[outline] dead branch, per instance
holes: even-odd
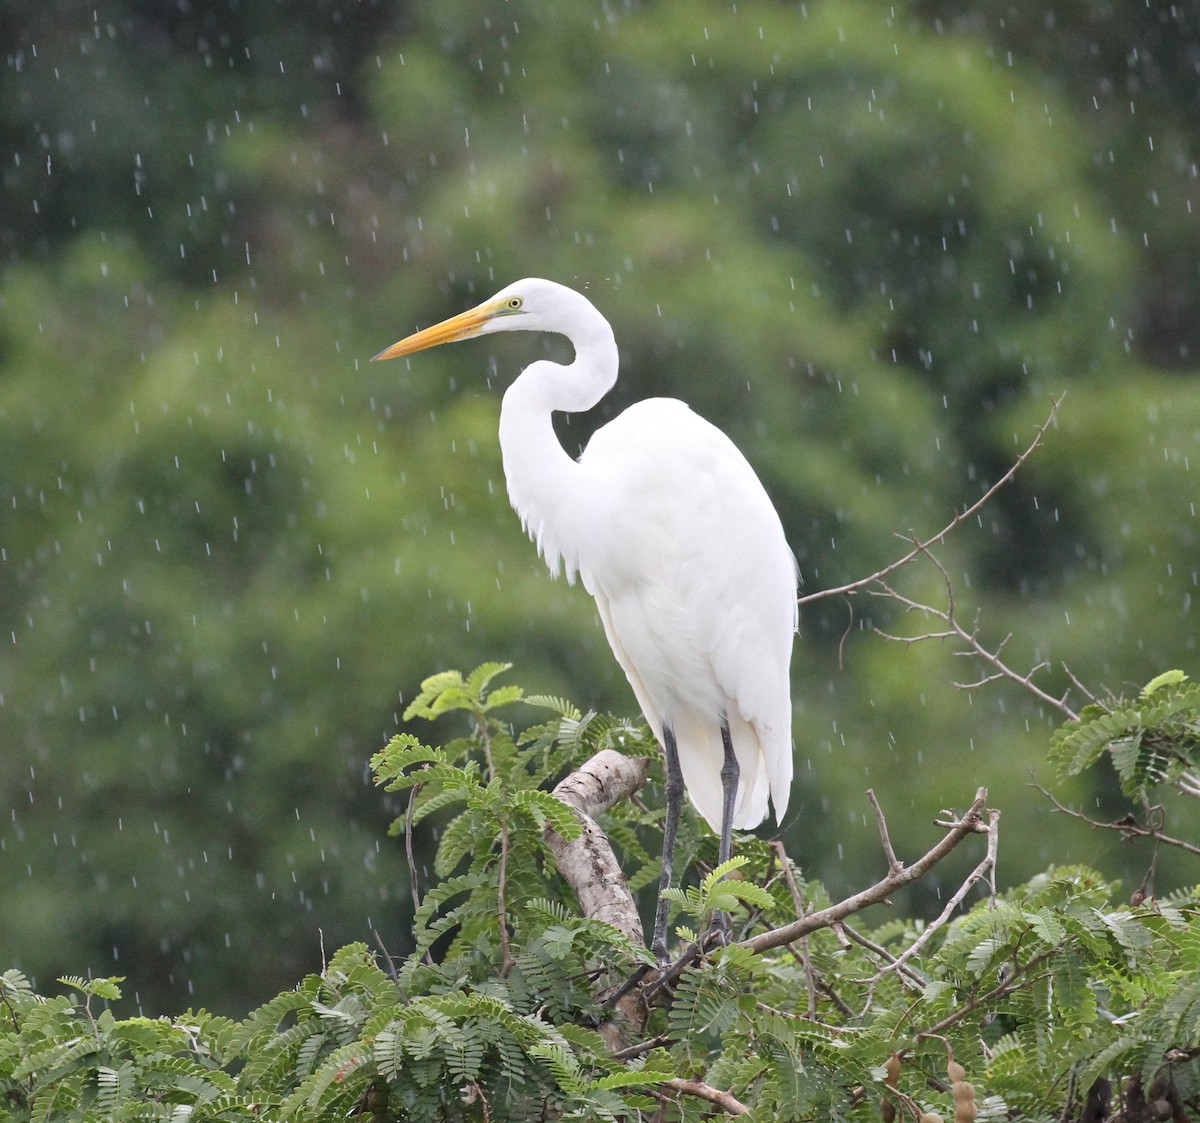
[[[965,815],[951,822],[938,824],[948,828],[946,836],[908,868],[899,863],[882,879],[866,889],[822,910],[805,913],[795,921],[739,941],[739,945],[757,953],[790,944],[824,928],[840,929],[844,919],[874,904],[886,903],[895,891],[920,880],[970,834],[988,832],[989,828],[981,821],[988,789],[980,787]],[[690,943],[672,964],[651,979],[645,992],[648,999],[669,988],[684,971],[698,961],[704,948],[696,943]]]
[[[988,841],[985,856],[964,880],[955,893],[951,895],[942,911],[903,952],[892,961],[881,967],[871,985],[893,970],[899,970],[925,946],[935,932],[945,925],[973,886],[983,879],[988,878],[993,898],[996,892],[993,878],[998,846],[998,830],[999,810],[989,808],[987,830]],[[949,823],[942,825],[951,826],[955,824]]]
[[[927,979],[901,961],[884,947],[868,938],[845,922],[837,924],[837,930],[850,941],[857,943],[887,963],[889,969],[895,969],[900,976],[918,989],[924,989]],[[877,977],[883,975],[882,970]]]
[[[903,868],[895,854],[890,839],[884,814],[873,789],[868,789],[866,795],[874,813],[882,847],[887,861],[889,873],[897,873]]]
[[[631,941],[644,945],[645,939],[636,905],[608,838],[592,817],[634,794],[646,779],[650,759],[629,757],[610,749],[601,750],[556,786],[553,793],[572,810],[582,830],[578,837],[569,841],[548,827],[544,837],[560,872],[573,890],[585,916],[611,924]],[[613,1002],[628,1026],[640,1029],[645,1020],[645,1012],[636,994],[622,992]],[[624,1043],[621,1029],[609,1022],[600,1028],[611,1050],[619,1050]]]
[[[1174,785],[1180,792],[1193,798],[1200,798],[1200,776],[1191,772],[1184,772],[1174,781]]]
[[[967,811],[954,822],[946,824],[948,830],[943,838],[912,865],[891,872],[875,884],[824,909],[808,913],[791,923],[759,934],[742,941],[740,945],[759,953],[799,939],[815,931],[830,927],[873,904],[883,903],[896,891],[921,879],[970,835],[989,831],[982,818],[988,791],[980,787]]]
[[[797,917],[805,915],[809,910],[805,903],[793,870],[791,862],[781,841],[775,841],[770,844],[779,859],[781,870],[790,892]],[[809,1018],[816,1018],[816,991],[814,971],[807,937],[802,937],[800,943],[799,958],[805,974],[807,994],[807,1009]]]
[[[1033,676],[1047,665],[1041,662],[1023,674],[1011,668],[1001,657],[1010,635],[993,648],[986,646],[978,637],[978,619],[968,628],[957,617],[953,585],[944,567],[931,552],[931,547],[943,543],[952,532],[980,510],[1001,488],[1008,484],[1041,443],[1055,419],[1064,394],[1051,399],[1050,411],[1030,443],[1005,472],[981,496],[958,513],[937,533],[924,540],[914,535],[902,536],[912,546],[903,556],[868,576],[838,587],[820,590],[799,598],[800,605],[831,596],[842,595],[849,597],[861,592],[895,601],[910,611],[921,612],[945,622],[947,628],[907,637],[896,636],[875,628],[879,637],[906,644],[937,639],[953,639],[966,645],[966,650],[955,654],[981,659],[991,669],[972,682],[961,682],[954,684],[963,689],[976,689],[994,681],[1005,680],[1014,682],[1069,719],[1078,716],[1067,703],[1067,694],[1057,698],[1042,690],[1033,680]],[[946,608],[940,608],[917,601],[900,593],[887,579],[919,557],[925,557],[939,570],[946,590]],[[1200,793],[1199,778],[1196,791]]]
[[[1140,823],[1130,814],[1118,820],[1106,822],[1094,819],[1079,811],[1063,804],[1047,789],[1035,782],[1034,787],[1053,804],[1055,810],[1080,821],[1094,829],[1115,831],[1128,841],[1140,837],[1148,838],[1162,845],[1173,847],[1196,856],[1200,856],[1200,847],[1190,842],[1167,835],[1157,826]]]
[[[1030,444],[1016,459],[1009,469],[974,502],[952,518],[948,524],[931,537],[922,541],[914,540],[914,547],[905,555],[871,575],[841,586],[822,590],[800,597],[798,602],[800,606],[824,598],[840,595],[850,595],[881,582],[893,573],[907,565],[915,558],[932,546],[943,542],[950,533],[979,510],[1003,487],[1012,480],[1016,473],[1042,442],[1044,436],[1054,421],[1059,407],[1064,397],[1065,392],[1052,399],[1050,412]]]
[[[956,615],[956,604],[952,582],[944,566],[923,544],[919,544],[911,556],[923,555],[938,571],[946,591],[946,607],[940,608],[916,600],[902,593],[885,581],[879,581],[870,594],[894,601],[910,611],[919,612],[943,621],[946,625],[946,630],[928,632],[913,636],[898,636],[876,628],[874,632],[882,638],[908,645],[929,640],[954,639],[966,645],[967,650],[955,653],[967,657],[978,658],[994,670],[971,683],[955,683],[960,689],[974,689],[993,681],[1008,680],[1018,684],[1045,704],[1057,710],[1070,720],[1079,716],[1067,703],[1067,694],[1057,697],[1050,695],[1033,682],[1033,675],[1046,666],[1045,662],[1039,663],[1024,674],[1013,670],[1001,657],[1011,635],[1006,636],[994,649],[986,646],[978,637],[978,620],[969,629],[961,624]]]

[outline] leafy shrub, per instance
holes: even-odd
[[[357,1113],[373,1120],[626,1120],[660,1112],[663,1119],[697,1120],[721,1111],[765,1120],[1076,1119],[1086,1097],[1105,1118],[1127,1121],[1195,1109],[1200,1100],[1200,934],[1196,891],[1120,905],[1116,887],[1082,867],[1062,867],[934,921],[842,920],[756,954],[739,939],[774,932],[829,905],[821,885],[807,882],[779,844],[746,837],[728,866],[712,869],[713,842],[693,817],[685,833],[700,876],[671,895],[685,942],[717,907],[734,913],[734,940],[675,973],[670,986],[644,989],[637,1017],[619,1016],[604,998],[649,959],[646,949],[608,924],[580,915],[546,845],[546,832],[578,833],[579,821],[543,784],[605,748],[638,755],[651,749],[644,729],[492,682],[506,668],[492,663],[465,677],[452,671],[429,678],[406,716],[461,723],[440,747],[399,735],[373,761],[380,784],[410,794],[395,834],[433,827],[438,836],[433,882],[419,898],[412,949],[398,959],[356,943],[336,951],[324,968],[239,1021],[192,1009],[174,1018],[117,1017],[120,979],[63,978],[66,994],[42,997],[16,970],[0,975],[0,1120],[342,1120]],[[1092,707],[1057,733],[1052,752],[1066,773],[1112,758],[1129,794],[1145,803],[1155,783],[1190,791],[1200,694],[1179,675],[1153,682],[1137,699]],[[627,801],[600,817],[637,885],[654,881],[653,836],[660,813],[652,790],[646,801]],[[515,739],[501,712],[518,703],[551,711],[550,719]]]

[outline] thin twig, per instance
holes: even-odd
[[[509,839],[507,822],[502,820],[500,834],[500,856],[498,874],[497,901],[500,941],[502,956],[501,976],[506,978],[515,963],[511,955],[506,913],[506,873]]]
[[[987,829],[988,842],[985,855],[950,898],[937,918],[927,925],[921,934],[892,962],[880,968],[875,980],[894,970],[898,970],[926,944],[937,930],[944,926],[973,886],[991,873],[995,866],[998,846],[998,828],[999,810],[989,808]]]
[[[773,841],[771,845],[772,850],[777,854],[783,875],[792,898],[797,917],[802,917],[809,911],[793,872],[790,860],[781,841]],[[808,1017],[816,1019],[816,988],[808,938],[804,936],[800,940],[799,958],[806,978]]]
[[[1157,827],[1144,825],[1130,816],[1115,821],[1107,822],[1094,819],[1081,812],[1063,804],[1047,789],[1039,784],[1033,784],[1041,794],[1051,801],[1057,811],[1085,823],[1094,829],[1109,830],[1116,831],[1126,838],[1143,837],[1152,839],[1158,843],[1176,848],[1193,855],[1200,856],[1200,846],[1165,834]]]
[[[1050,412],[1030,444],[999,479],[986,490],[981,497],[958,514],[940,531],[928,539],[916,543],[911,551],[899,559],[869,576],[838,587],[820,590],[799,598],[798,603],[802,606],[807,603],[832,596],[851,594],[877,583],[908,564],[919,554],[935,544],[942,543],[952,531],[986,504],[996,492],[1008,483],[1037,448],[1055,419],[1057,411],[1064,397],[1065,392],[1052,399]]]
[[[847,937],[886,961],[890,968],[896,969],[906,980],[919,989],[924,989],[928,981],[922,974],[901,961],[884,947],[871,940],[843,921],[837,926]]]
[[[410,786],[405,821],[405,850],[410,880],[410,891],[414,908],[414,912],[420,908],[420,896],[413,844],[414,810],[416,797],[422,787],[422,783],[418,782]]]
[[[398,973],[396,969],[394,959],[388,951],[378,930],[372,927],[372,935],[383,956],[385,968],[389,976],[393,982],[399,985],[400,981]]]
[[[1200,776],[1194,773],[1189,772],[1185,772],[1175,779],[1174,785],[1181,793],[1194,798],[1200,798]]]
[[[1097,704],[1099,700],[1096,695],[1083,684],[1069,667],[1064,663],[1061,668],[1073,685],[1090,704]]]
[[[867,798],[874,812],[882,846],[888,866],[889,873],[899,873],[903,868],[902,864],[898,861],[891,843],[884,814],[873,789],[868,789],[866,793]]]
[[[938,1036],[971,1013],[998,998],[1022,986],[1038,981],[1042,976],[1027,978],[1032,970],[1061,952],[1062,943],[1040,953],[1018,967],[1007,977],[1003,979],[993,988],[984,994],[976,996],[961,1007],[927,1029],[918,1032],[914,1037],[917,1042],[933,1036]]]
[[[669,1033],[662,1033],[655,1037],[615,1051],[611,1055],[617,1059],[631,1059],[639,1056],[656,1048],[671,1044],[673,1039]]]
[[[883,638],[908,645],[932,639],[957,639],[966,644],[970,650],[964,654],[979,658],[994,668],[996,672],[972,684],[957,683],[960,688],[970,689],[998,679],[1006,679],[1021,686],[1047,705],[1057,710],[1070,720],[1079,716],[1066,702],[1067,694],[1055,698],[1032,682],[1032,676],[1047,664],[1040,663],[1023,675],[1009,667],[1000,657],[1011,635],[1005,637],[993,650],[986,647],[978,638],[978,623],[969,630],[959,623],[956,615],[953,586],[948,573],[940,561],[922,544],[913,552],[923,554],[938,571],[946,589],[947,607],[942,609],[914,600],[883,581],[876,582],[880,588],[872,590],[872,594],[892,600],[911,610],[934,616],[948,624],[948,631],[925,633],[912,637],[897,636],[875,628],[876,634]]]

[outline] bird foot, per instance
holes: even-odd
[[[678,958],[672,960],[664,944],[659,946],[657,939],[651,947],[658,965],[641,964],[633,974],[604,1000],[603,1007],[612,1008],[624,997],[640,986],[643,990],[646,1001],[651,1003],[660,992],[672,986],[683,970],[708,953],[718,948],[728,946],[731,942],[729,913],[721,911],[714,914],[711,925],[703,934],[697,943],[688,945]]]
[[[721,947],[728,946],[731,941],[731,935],[730,931],[731,923],[729,913],[722,911],[718,911],[713,914],[712,921],[707,931],[703,933],[699,942],[701,949],[705,952]]]
[[[649,964],[641,964],[628,979],[613,991],[603,1002],[602,1006],[607,1009],[615,1008],[619,1002],[641,984],[648,974],[654,973],[657,977],[662,975],[663,966],[656,968]]]

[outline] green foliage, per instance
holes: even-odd
[[[1192,684],[1181,671],[1168,671],[1152,679],[1134,700],[1119,698],[1087,706],[1077,719],[1069,721],[1056,732],[1051,743],[1050,759],[1063,777],[1074,776],[1091,767],[1107,753],[1126,795],[1139,802],[1148,800],[1154,788],[1193,772],[1200,763],[1200,684]]]
[[[409,794],[413,804],[397,829],[470,820],[470,847],[460,830],[440,830],[437,882],[425,891],[416,914],[416,946],[399,961],[350,944],[298,984],[237,1021],[195,1009],[171,1018],[119,1017],[120,978],[63,978],[69,993],[45,998],[17,970],[0,975],[0,1121],[303,1120],[535,1120],[623,1121],[653,1112],[688,1123],[722,1113],[712,1097],[731,1096],[757,1120],[876,1121],[886,1098],[907,1118],[918,1110],[951,1116],[966,1088],[982,1119],[1016,1118],[1041,1123],[1073,1117],[1093,1080],[1106,1078],[1133,1092],[1152,1086],[1193,1110],[1200,1097],[1200,892],[1132,905],[1116,903],[1117,887],[1083,866],[1059,866],[974,906],[929,933],[920,921],[855,916],[853,938],[831,927],[757,955],[735,940],[795,920],[799,899],[806,911],[829,904],[826,895],[773,846],[741,838],[738,856],[671,894],[700,927],[718,909],[733,911],[734,940],[684,971],[637,1027],[602,1003],[604,992],[647,959],[646,951],[604,924],[578,915],[544,848],[543,831],[571,828],[534,765],[551,758],[567,769],[601,746],[648,750],[644,734],[615,719],[586,717],[567,702],[538,698],[555,716],[514,740],[506,720],[523,691],[493,681],[506,667],[491,663],[466,676],[451,671],[426,679],[411,708],[446,725],[467,721],[436,746],[399,736],[373,760],[379,784]],[[653,830],[641,811],[624,805],[604,816],[612,837]],[[1188,685],[1178,674],[1155,681],[1138,702],[1167,701]],[[684,828],[704,831],[689,808]]]
[[[664,896],[682,906],[684,912],[696,919],[695,928],[684,930],[684,939],[695,940],[698,932],[703,932],[711,925],[715,912],[728,912],[748,906],[760,909],[769,909],[774,903],[774,899],[768,891],[760,886],[730,875],[748,865],[751,859],[741,854],[717,866],[704,876],[696,886],[682,888],[675,886],[665,891]]]

